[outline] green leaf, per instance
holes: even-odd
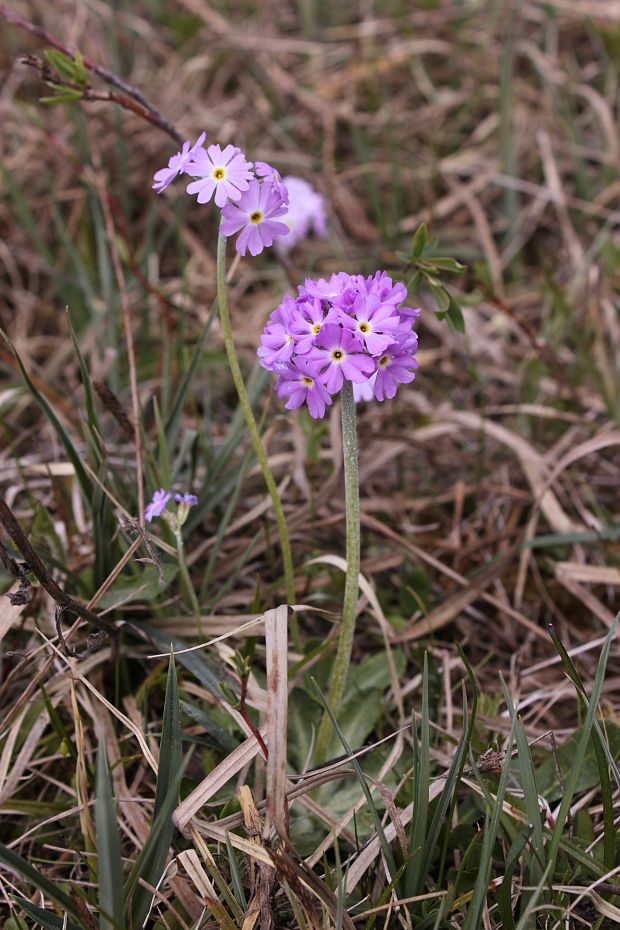
[[[37,906],[25,899],[17,899],[17,903],[26,913],[46,930],[84,930],[83,925],[75,923],[69,920],[66,921],[52,912]]]
[[[442,313],[448,314],[451,302],[451,297],[447,290],[440,284],[432,283],[427,278],[428,286],[433,297],[437,304],[438,315]]]
[[[73,103],[83,98],[83,93],[80,91],[63,88],[56,96],[39,97],[39,102],[43,104],[49,105],[69,103]],[[48,86],[55,88],[61,86],[57,85],[53,85],[48,82]]]
[[[148,885],[156,887],[163,875],[173,834],[172,812],[178,804],[180,779],[182,774],[181,741],[181,730],[175,661],[173,652],[170,657],[162,724],[159,763],[156,787],[153,822],[150,833],[135,864],[130,877],[129,891],[133,892],[131,903],[131,926],[138,928],[142,927],[152,904],[152,894],[138,882],[141,877]]]
[[[53,900],[67,911],[74,918],[79,919],[78,915],[72,900],[63,890],[17,853],[0,843],[0,862],[19,875],[28,883],[38,889],[46,896]]]
[[[411,250],[410,254],[412,263],[421,257],[426,246],[428,245],[429,239],[427,228],[425,223],[422,223],[417,229],[412,239]]]
[[[122,870],[121,847],[116,808],[113,797],[104,744],[102,740],[99,745],[97,757],[95,818],[97,859],[97,869],[99,892],[100,930],[123,930],[123,901],[120,892],[122,885]]]
[[[339,734],[332,734],[327,752],[328,757],[336,756],[341,752],[340,745],[343,736],[347,743],[357,749],[363,745],[364,741],[372,730],[381,713],[381,691],[367,691],[361,694],[349,693],[338,710]]]
[[[466,270],[466,266],[462,264],[452,257],[431,257],[426,260],[435,270],[448,272],[449,273],[460,273]]]
[[[315,679],[311,676],[311,681],[324,708],[329,717],[339,739],[355,770],[356,775],[366,799],[368,809],[372,816],[383,854],[391,874],[395,874],[396,868],[395,861],[384,831],[380,816],[367,783],[366,779],[359,763],[345,737],[335,717]]]
[[[553,870],[572,801],[575,791],[590,739],[603,683],[608,657],[620,616],[619,612],[611,625],[601,652],[597,669],[590,697],[587,703],[587,712],[574,756],[572,765],[565,783],[562,799],[551,838],[546,851],[546,861],[548,865],[548,870]]]
[[[163,586],[160,582],[160,576],[157,566],[151,564],[146,566],[137,577],[129,578],[122,576],[111,586],[99,600],[99,609],[107,609],[123,605],[138,600],[150,602],[156,599],[173,581],[178,571],[177,565],[170,563],[163,563],[162,570],[164,581]]]
[[[92,489],[90,480],[82,464],[81,458],[64,428],[48,401],[34,385],[17,351],[6,335],[2,333],[7,343],[10,347],[17,361],[24,379],[31,393],[45,414],[56,433],[74,467],[78,481],[86,499],[90,501]]]
[[[88,75],[81,55],[78,52],[74,58],[59,50],[53,49],[45,49],[44,54],[49,64],[57,73],[62,80],[74,84],[85,86],[88,82]]]
[[[347,692],[357,691],[362,692],[373,690],[383,690],[389,687],[391,683],[390,670],[387,656],[385,652],[379,652],[373,655],[365,656],[359,664],[350,668],[347,683]],[[396,669],[398,675],[402,675],[405,669],[406,661],[404,654],[400,652],[393,652],[393,658]]]

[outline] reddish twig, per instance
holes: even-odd
[[[99,99],[110,99],[122,106],[133,111],[137,115],[163,130],[180,146],[183,142],[183,137],[173,125],[154,105],[149,102],[139,90],[119,77],[112,71],[88,58],[83,58],[83,63],[86,69],[97,75],[108,84],[123,92],[125,98],[117,95]],[[76,50],[65,45],[44,29],[25,19],[0,3],[0,14],[10,25],[14,25],[41,39],[50,46],[75,60]]]
[[[261,749],[266,760],[268,759],[268,749],[260,732],[250,719],[246,709],[246,704],[248,680],[248,675],[240,675],[240,692],[238,710],[240,714],[250,729]]]
[[[5,501],[0,497],[0,520],[5,530],[19,551],[28,568],[35,576],[42,586],[62,610],[70,612],[80,617],[101,630],[115,632],[114,625],[99,616],[79,601],[75,600],[63,591],[50,574],[20,526],[11,510]]]

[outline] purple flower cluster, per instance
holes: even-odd
[[[155,491],[151,500],[145,509],[145,518],[147,522],[151,522],[153,518],[160,516],[165,512],[167,503],[173,496],[172,492],[167,491],[163,488]],[[186,492],[182,494],[174,493],[174,499],[178,505],[183,505],[188,508],[198,503],[198,498],[194,495]]]
[[[412,327],[421,310],[400,306],[407,296],[405,285],[393,281],[385,272],[378,272],[372,277],[342,273],[332,275],[330,279],[308,280],[298,290],[297,299],[288,295],[272,313],[261,337],[261,344],[257,352],[263,367],[278,374],[275,389],[287,408],[298,408],[305,402],[312,418],[322,418],[334,395],[340,391],[345,380],[352,381],[356,400],[393,398],[399,384],[412,382],[418,365],[415,356],[418,346],[417,336]]]
[[[248,162],[240,148],[229,144],[222,149],[219,145],[203,146],[206,133],[202,133],[195,143],[185,142],[181,151],[170,159],[167,167],[155,172],[153,188],[160,194],[178,175],[187,175],[194,179],[186,188],[187,193],[197,195],[197,203],[204,204],[213,199],[221,211],[222,219],[221,232],[226,237],[239,233],[235,247],[240,254],[245,255],[248,249],[252,255],[257,255],[266,247],[271,246],[276,238],[288,235],[290,229],[281,219],[288,213],[288,192],[277,170],[263,162]]]

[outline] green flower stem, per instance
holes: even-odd
[[[284,571],[287,603],[292,606],[295,602],[295,594],[292,555],[285,516],[277,488],[258,429],[242,376],[233,339],[227,296],[226,281],[226,238],[220,234],[218,238],[217,251],[217,293],[222,330],[230,369],[244,415],[254,451],[262,472],[264,480],[272,500],[280,541]],[[298,630],[296,618],[293,614],[291,620],[291,633],[295,643],[298,644]]]
[[[198,630],[198,634],[202,639],[203,633],[202,622],[199,603],[189,574],[185,557],[185,553],[181,530],[180,526],[175,534],[178,562],[181,582],[185,592],[188,604],[191,606],[196,620]]]
[[[341,408],[346,519],[346,557],[347,563],[341,625],[337,651],[333,667],[327,702],[333,713],[337,712],[343,696],[351,657],[358,601],[360,561],[360,518],[358,452],[355,403],[352,383],[345,379],[341,393]],[[316,762],[324,762],[331,735],[331,725],[329,717],[325,711],[318,732],[316,751]]]

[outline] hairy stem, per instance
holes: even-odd
[[[287,603],[292,606],[295,602],[295,594],[292,555],[285,516],[276,485],[257,426],[243,379],[233,339],[227,296],[226,281],[226,238],[219,233],[217,248],[217,292],[222,331],[230,369],[256,457],[259,463],[273,505],[280,541],[284,571]],[[298,642],[298,631],[296,625],[296,617],[291,618],[291,631],[294,641]]]
[[[359,586],[360,554],[360,519],[358,453],[355,403],[352,382],[345,380],[341,393],[341,408],[346,521],[346,559],[347,563],[341,625],[337,651],[333,667],[327,702],[333,713],[336,713],[343,697],[351,656],[356,617]],[[316,759],[318,763],[324,761],[331,734],[331,726],[328,714],[324,713],[317,736]]]
[[[185,555],[184,545],[180,527],[175,533],[178,562],[182,585],[185,590],[187,601],[193,612],[197,625],[197,630],[198,634],[202,639],[203,633],[202,622],[199,603],[188,570]]]

